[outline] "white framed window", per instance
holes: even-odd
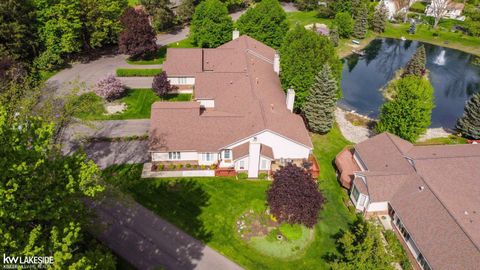
[[[179,160],[181,159],[181,155],[180,152],[171,152],[167,153],[169,154],[169,159],[172,160]]]
[[[213,154],[211,153],[206,152],[208,153],[204,153],[202,154],[203,160],[204,161],[213,161]]]
[[[261,166],[259,167],[263,170],[269,169],[267,167],[267,160],[263,159],[261,161]]]
[[[241,170],[245,169],[245,161],[244,160],[240,160],[239,163],[239,169]]]
[[[179,84],[187,84],[187,78],[185,77],[179,77],[178,80]]]
[[[225,149],[224,152],[224,158],[226,159],[230,159],[231,157],[231,150],[229,149]]]

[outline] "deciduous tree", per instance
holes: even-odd
[[[114,257],[86,233],[87,221],[90,216],[82,200],[84,198],[95,199],[104,188],[99,182],[100,172],[97,166],[91,161],[87,162],[84,154],[76,153],[70,156],[63,156],[52,144],[53,125],[45,122],[41,119],[20,115],[8,115],[0,104],[0,165],[2,169],[0,180],[0,213],[0,229],[2,236],[0,243],[0,249],[6,254],[13,256],[54,256],[54,269],[115,269]]]
[[[155,76],[153,80],[152,87],[153,90],[158,96],[162,97],[176,89],[176,87],[171,85],[168,79],[167,75],[165,71],[164,71],[159,74]]]
[[[179,19],[182,23],[186,23],[191,21],[189,20],[191,20],[195,10],[195,4],[194,0],[182,0],[177,10],[177,15]]]
[[[378,133],[388,131],[408,141],[415,142],[420,135],[424,133],[431,123],[431,115],[434,104],[433,88],[430,83],[426,78],[410,75],[394,81],[387,87],[391,87],[393,93],[391,100],[383,104],[380,111],[379,121],[376,127]]]
[[[195,44],[201,47],[214,48],[232,39],[233,24],[232,20],[225,5],[218,0],[207,0],[202,2],[196,7],[195,12],[192,18],[190,32]]]
[[[315,82],[310,89],[308,98],[304,104],[303,111],[310,130],[317,133],[327,133],[332,128],[334,121],[334,113],[336,106],[338,91],[338,83],[333,75],[331,70],[328,64],[325,64],[322,70],[318,74],[315,79]]]
[[[351,36],[353,31],[353,26],[354,22],[350,14],[345,12],[340,12],[335,15],[334,24],[338,29],[338,32],[341,38],[347,38]]]
[[[322,68],[324,64],[329,64],[336,79],[340,82],[342,68],[342,64],[337,56],[332,43],[327,36],[321,36],[312,31],[307,30],[302,26],[298,25],[288,32],[281,48],[280,47],[281,81],[284,89],[292,87],[296,92],[295,108],[298,110],[302,108],[308,95],[308,93],[315,80],[315,77]]]
[[[276,48],[280,47],[289,27],[286,18],[286,14],[285,12],[277,0],[263,0],[253,7],[248,9],[238,20],[236,25],[241,34],[245,34],[270,46]]]
[[[133,57],[143,57],[156,51],[157,49],[155,34],[149,22],[148,15],[141,10],[137,11],[132,8],[127,8],[124,12],[120,20],[124,29],[121,33],[119,39],[119,51],[122,53],[127,54]]]
[[[175,15],[171,8],[171,4],[170,0],[140,0],[140,2],[145,8],[146,12],[150,15],[153,20],[153,25],[156,30],[161,31],[165,30],[172,27],[175,19]]]
[[[457,120],[456,129],[462,133],[462,136],[473,139],[478,140],[480,139],[480,92],[475,93],[466,104],[464,113],[462,117]]]
[[[448,7],[451,3],[451,0],[431,0],[430,6],[428,8],[431,12],[434,18],[434,23],[433,27],[437,29],[438,24],[442,18],[446,15],[448,8]]]
[[[267,193],[267,198],[271,213],[276,217],[279,222],[286,222],[292,224],[296,223],[304,225],[311,228],[317,223],[319,212],[323,204],[324,199],[318,188],[317,184],[309,173],[305,169],[289,164],[275,172],[273,177],[274,179]]]
[[[333,270],[345,270],[368,269],[394,270],[395,269],[393,265],[394,258],[386,248],[383,242],[380,229],[375,225],[367,221],[361,216],[359,215],[354,223],[350,227],[348,231],[342,231],[341,236],[337,241],[337,247],[338,253],[334,257],[330,265]]]
[[[111,101],[119,98],[123,96],[125,92],[125,87],[120,80],[119,80],[113,75],[108,75],[108,76],[98,82],[94,89],[94,92],[99,96],[103,98],[108,101]]]
[[[412,57],[406,65],[404,69],[404,74],[403,72],[402,76],[414,75],[418,77],[422,77],[425,74],[426,70],[426,53],[424,45],[420,45]]]

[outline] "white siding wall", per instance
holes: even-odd
[[[168,152],[153,152],[151,153],[152,161],[170,161]],[[178,161],[194,160],[198,160],[198,153],[196,152],[180,152],[180,159],[174,159]]]
[[[200,165],[210,165],[218,162],[218,153],[212,152],[211,154],[210,152],[211,159],[209,162],[207,159],[207,153],[199,153],[198,156],[198,161]]]
[[[259,170],[270,170],[271,165],[271,161],[270,160],[263,157],[261,157],[260,160]],[[262,164],[266,165],[266,167],[262,167]]]
[[[236,161],[235,164],[235,170],[248,170],[248,156],[246,157]],[[245,164],[243,169],[240,168],[240,164],[242,160],[244,163]]]
[[[183,77],[181,78],[185,78],[186,83],[180,83],[180,78],[178,77],[168,77],[168,79],[172,85],[194,85],[195,83],[195,78],[193,77]]]
[[[274,158],[277,159],[283,158],[298,159],[307,159],[310,153],[310,149],[304,146],[285,138],[273,133],[269,131],[264,131],[256,136],[258,142],[271,147],[273,151]],[[236,143],[228,148],[233,148],[247,142],[252,138],[248,138]]]
[[[373,202],[375,203],[371,203],[368,205],[367,212],[373,212],[388,211],[388,202]]]
[[[196,101],[200,102],[200,106],[202,106],[206,108],[213,108],[215,107],[215,103],[213,99],[209,100],[205,99],[201,99]]]

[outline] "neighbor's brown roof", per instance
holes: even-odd
[[[432,269],[480,269],[480,145],[414,146],[391,134],[383,133],[357,145],[354,149],[359,150],[360,157],[368,168],[368,172],[362,172],[366,177],[368,185],[365,187],[370,198],[371,202],[388,201],[396,211],[418,247],[426,258]],[[411,159],[411,165],[406,159]],[[410,166],[409,170],[406,165]]]
[[[150,149],[154,151],[186,150],[207,151],[214,151],[265,130],[269,130],[307,147],[313,148],[309,135],[300,116],[292,113],[286,108],[285,97],[278,76],[273,70],[273,59],[275,51],[271,48],[247,36],[242,36],[215,49],[167,49],[167,59],[163,67],[169,76],[188,76],[195,71],[195,81],[194,99],[214,99],[215,109],[208,108],[200,113],[184,113],[178,114],[178,110],[152,105],[151,128],[151,138],[164,143],[152,144]]]

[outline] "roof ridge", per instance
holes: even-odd
[[[411,159],[416,160],[430,160],[447,159],[464,158],[469,158],[480,157],[480,154],[476,155],[475,154],[473,155],[461,155],[449,156],[431,157],[413,158]]]

